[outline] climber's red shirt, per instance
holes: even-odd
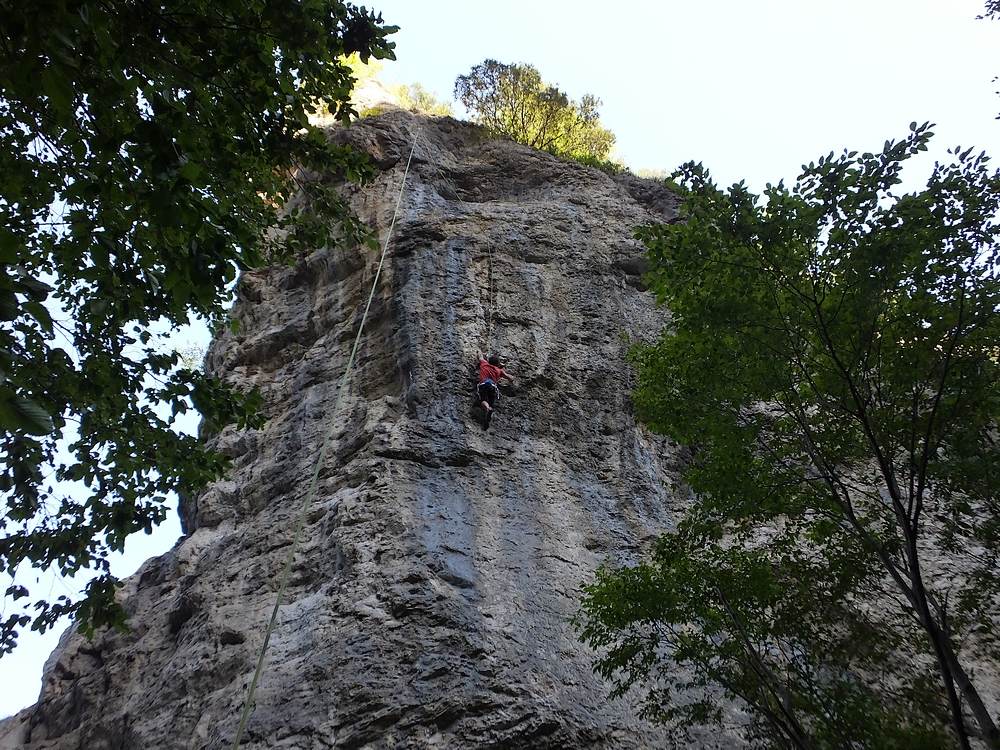
[[[503,368],[497,367],[484,360],[479,360],[479,382],[481,383],[489,379],[495,383],[499,383],[499,379],[506,374]]]

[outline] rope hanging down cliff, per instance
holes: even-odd
[[[495,283],[492,246],[487,243],[488,257],[487,296],[487,326],[484,350],[489,352],[491,339],[492,329],[493,312],[495,299]]]
[[[378,283],[398,212],[418,136],[414,134],[412,146],[405,166],[394,210],[371,289],[345,370],[340,382],[329,428],[322,442],[304,501],[297,515],[291,543],[280,576],[276,599],[265,631],[254,674],[246,696],[237,730],[232,747],[236,750],[239,746],[253,707],[254,696],[260,679],[271,634],[275,626],[278,612],[286,587],[308,510],[314,502],[320,469],[324,463],[333,434],[337,416],[347,387],[366,321]]]

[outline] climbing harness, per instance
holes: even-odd
[[[276,599],[265,631],[254,674],[246,696],[232,748],[237,750],[253,709],[253,702],[261,674],[270,638],[275,626],[279,608],[285,591],[308,510],[314,502],[320,470],[324,463],[336,422],[336,418],[346,391],[359,345],[380,276],[398,212],[418,136],[414,134],[411,149],[405,167],[392,217],[368,298],[345,370],[340,382],[329,428],[321,445],[305,498],[296,518],[291,544],[280,575]]]

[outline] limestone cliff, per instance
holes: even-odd
[[[659,185],[629,176],[618,178],[511,143],[490,140],[474,125],[393,111],[331,133],[372,154],[381,172],[364,188],[345,188],[357,213],[385,236],[411,141],[418,139],[400,213],[342,413],[330,413],[378,256],[358,248],[317,251],[297,264],[244,275],[235,308],[241,332],[221,335],[211,346],[206,367],[265,395],[267,423],[259,432],[226,430],[212,440],[234,462],[230,474],[182,506],[186,535],[170,553],[147,562],[123,589],[132,631],[101,634],[93,643],[68,632],[48,665],[40,701],[4,727],[7,746],[33,748],[225,748],[231,742],[293,527],[324,434],[334,420],[337,428],[274,633],[245,748],[662,747],[660,731],[639,719],[627,701],[611,701],[568,621],[578,608],[580,587],[603,560],[631,560],[651,537],[671,524],[685,502],[674,450],[636,424],[629,402],[628,339],[655,335],[664,318],[641,283],[643,247],[631,237],[634,226],[674,216],[675,198]],[[488,432],[473,419],[471,366],[478,346],[502,353],[516,376]]]

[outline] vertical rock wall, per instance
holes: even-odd
[[[68,633],[49,663],[40,702],[4,727],[8,746],[35,748],[224,748],[231,742],[293,529],[325,431],[335,429],[269,652],[245,748],[662,747],[664,738],[624,701],[610,701],[569,621],[578,608],[580,588],[602,561],[630,559],[653,535],[670,525],[685,501],[673,451],[636,424],[629,402],[628,339],[654,336],[665,320],[641,284],[642,248],[631,236],[634,226],[673,217],[674,197],[653,182],[607,175],[515,144],[489,140],[473,125],[393,111],[332,134],[369,152],[382,170],[374,182],[350,193],[354,209],[385,236],[412,139],[418,140],[397,223],[342,413],[332,414],[337,388],[377,263],[377,254],[356,248],[318,251],[295,265],[244,275],[235,311],[242,332],[218,337],[208,354],[208,369],[263,392],[268,420],[260,431],[225,431],[212,439],[234,461],[231,474],[182,506],[186,535],[170,553],[148,562],[124,589],[132,632],[103,634],[92,643]],[[486,347],[500,351],[517,380],[504,393],[489,432],[471,417],[475,350]]]

